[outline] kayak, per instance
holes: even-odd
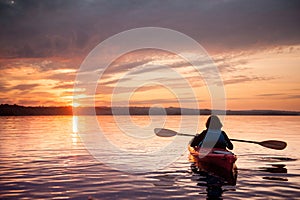
[[[192,166],[191,166],[193,171],[204,171],[224,179],[228,182],[232,184],[236,183],[237,172],[237,168],[235,163],[237,159],[237,156],[228,150],[216,148],[210,149],[195,149],[189,146],[189,153],[190,151],[189,161],[192,162]]]

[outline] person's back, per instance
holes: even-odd
[[[212,148],[233,149],[233,146],[230,140],[225,132],[221,130],[222,126],[223,126],[218,117],[213,115],[208,118],[208,119],[206,123],[206,127],[207,129],[201,132],[203,133],[200,134],[195,136],[190,145],[191,147],[195,147]]]
[[[219,148],[226,149],[226,146],[228,149],[232,149],[234,147],[230,147],[233,145],[230,145],[231,143],[228,138],[225,132],[220,130],[206,130],[206,134],[205,138],[202,143],[201,147],[215,148]]]

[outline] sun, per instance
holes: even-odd
[[[79,107],[80,105],[80,103],[73,102],[72,106],[75,107]]]

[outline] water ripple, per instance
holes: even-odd
[[[238,156],[237,166],[239,170],[236,185],[229,185],[208,174],[192,172],[186,154],[167,168],[159,171],[132,175],[112,169],[105,165],[94,160],[92,156],[87,152],[79,141],[74,142],[70,117],[46,118],[3,118],[0,124],[0,137],[1,141],[0,152],[0,182],[1,188],[0,195],[1,199],[102,199],[205,199],[210,195],[221,196],[225,199],[297,199],[300,195],[299,154],[291,155],[289,151],[277,152],[253,148],[243,144],[235,144],[235,152]],[[293,142],[289,141],[289,148],[294,148]],[[25,128],[21,124],[31,124]],[[299,136],[290,137],[294,141]]]

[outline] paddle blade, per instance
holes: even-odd
[[[164,137],[172,137],[178,134],[177,133],[177,132],[167,129],[161,128],[155,128],[154,131],[157,136]]]
[[[269,148],[278,150],[282,150],[286,148],[287,144],[286,142],[274,140],[266,140],[268,141],[264,141],[257,143],[260,144],[262,146]]]

